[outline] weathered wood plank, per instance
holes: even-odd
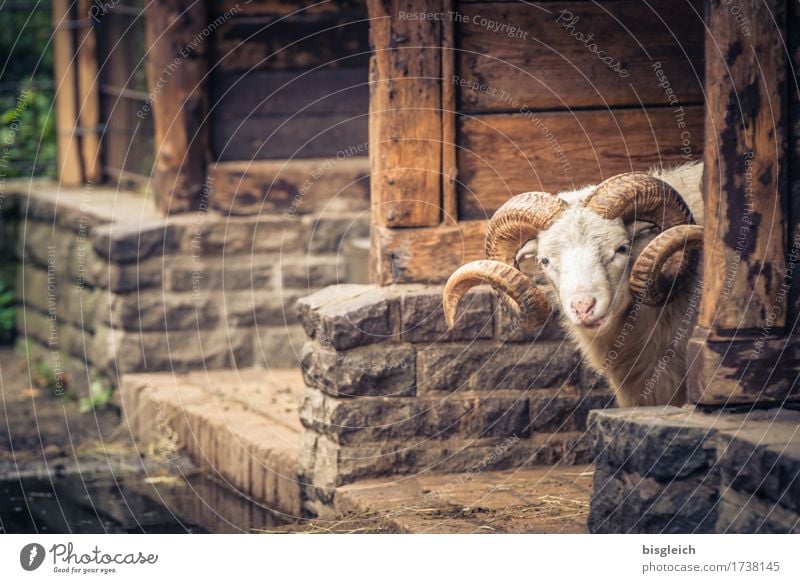
[[[146,42],[150,48],[147,61],[148,87],[159,89],[152,103],[156,147],[153,177],[156,205],[162,212],[171,213],[195,209],[202,194],[209,157],[208,127],[206,123],[208,100],[206,79],[208,70],[207,46],[202,33],[208,23],[205,3],[192,0],[154,0],[146,6]]]
[[[784,49],[785,3],[780,0],[741,4],[741,18],[754,29],[745,33],[739,20],[722,0],[709,0],[707,14],[706,65],[706,89],[707,99],[704,195],[705,213],[703,281],[703,296],[691,345],[688,397],[691,402],[717,406],[729,402],[747,403],[798,397],[795,379],[799,369],[796,339],[784,339],[788,298],[786,259],[787,146],[786,141],[786,75],[788,66]],[[770,376],[776,366],[778,376]]]
[[[459,66],[461,83],[470,83],[460,87],[459,106],[462,111],[517,111],[524,106],[532,110],[559,108],[652,105],[673,104],[666,92],[668,86],[674,93],[673,99],[684,105],[702,103],[703,47],[703,0],[692,0],[692,6],[675,7],[673,0],[657,0],[646,3],[634,0],[599,3],[562,2],[471,4],[461,6],[456,24],[460,40]]]
[[[369,17],[372,21],[371,38],[375,53],[374,68],[374,84],[371,90],[372,139],[370,146],[374,216],[378,224],[396,227],[432,226],[440,223],[441,207],[442,138],[441,107],[441,26],[437,21],[418,21],[398,18],[401,12],[441,11],[442,0],[429,1],[417,0],[368,0]]]
[[[322,210],[329,212],[343,211],[350,212],[369,209],[369,162],[363,155],[339,160],[335,158],[302,160],[237,162],[227,162],[212,164],[209,168],[209,183],[213,188],[214,195],[210,200],[211,206],[228,214],[241,215],[267,213],[305,214]]]
[[[84,179],[79,138],[77,131],[78,117],[77,68],[73,59],[75,49],[70,24],[72,17],[72,3],[68,0],[53,0],[52,6],[53,38],[53,55],[54,77],[56,81],[55,89],[56,125],[58,156],[58,173],[61,186],[76,186],[82,184]]]
[[[483,258],[487,221],[462,221],[454,225],[442,225],[430,228],[396,229],[373,225],[372,230],[373,271],[375,284],[387,285],[394,283],[440,283],[446,280],[453,271],[466,262]]]
[[[555,192],[597,182],[618,173],[649,168],[655,165],[677,163],[697,159],[703,142],[703,107],[693,106],[679,110],[671,108],[628,109],[604,111],[548,112],[533,114],[496,114],[460,118],[458,162],[459,184],[459,219],[483,219],[489,217],[504,201],[521,192],[535,190]]]
[[[217,161],[310,158],[342,155],[349,156],[348,152],[356,151],[362,155],[367,154],[368,116],[366,112],[359,114],[312,114],[245,117],[227,120],[214,118],[212,135],[214,156]]]
[[[709,300],[702,303],[698,323],[723,339],[743,329],[756,329],[768,324],[777,335],[785,324],[785,306],[778,297],[785,277],[786,207],[787,166],[786,159],[786,63],[781,31],[776,31],[773,22],[785,23],[784,3],[776,1],[761,2],[742,9],[746,18],[759,28],[749,36],[742,33],[740,27],[721,0],[710,0],[706,86],[707,102],[704,198],[706,208],[704,294]]]
[[[795,336],[781,339],[755,337],[733,341],[706,341],[709,330],[698,328],[690,341],[687,358],[690,365],[689,379],[706,379],[703,384],[689,384],[689,396],[691,401],[703,405],[724,406],[759,403],[783,403],[789,400],[800,400],[800,385],[796,381],[800,371],[800,338]]]
[[[212,117],[219,119],[230,119],[259,115],[330,113],[359,115],[367,112],[369,104],[368,69],[364,67],[352,69],[281,72],[283,71],[254,71],[246,74],[228,73],[213,75],[211,84],[211,99]]]
[[[272,70],[306,69],[324,65],[328,68],[366,67],[369,56],[369,23],[363,8],[359,11],[344,13],[334,12],[309,14],[305,12],[293,15],[242,16],[241,12],[223,23],[215,33],[214,49],[211,60],[214,70],[225,72],[266,68]]]

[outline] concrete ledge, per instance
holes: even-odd
[[[175,457],[184,451],[195,464],[217,475],[242,494],[264,503],[274,510],[292,517],[299,517],[301,512],[300,483],[297,472],[301,428],[297,415],[299,392],[302,382],[298,370],[264,371],[249,369],[178,375],[163,373],[148,375],[125,375],[119,391],[125,421],[135,441],[159,455]]]

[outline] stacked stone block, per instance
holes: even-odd
[[[328,503],[334,487],[363,478],[402,473],[500,469],[542,463],[588,461],[588,445],[584,432],[588,411],[610,403],[610,391],[582,368],[575,347],[565,339],[554,319],[536,331],[514,330],[512,319],[503,311],[491,290],[482,288],[466,297],[455,326],[448,330],[441,309],[442,286],[406,285],[383,287],[350,284],[333,286],[299,301],[298,313],[308,338],[300,357],[307,389],[299,412],[304,426],[301,471],[308,485],[307,508],[312,512]]]
[[[164,218],[158,216],[144,197],[101,188],[61,189],[49,183],[28,183],[11,190],[2,226],[13,225],[18,234],[16,251],[17,275],[19,336],[26,341],[35,360],[45,362],[71,386],[84,387],[99,373],[115,385],[123,372],[180,371],[206,368],[267,367],[276,368],[296,366],[305,335],[293,308],[296,299],[344,279],[345,269],[341,248],[345,237],[368,237],[368,192],[348,210],[284,213],[232,217],[208,210]]]
[[[779,533],[800,532],[800,412],[780,408],[737,413],[726,411],[701,411],[688,406],[683,408],[665,407],[596,411],[590,415],[596,469],[589,521],[590,531],[606,533]]]

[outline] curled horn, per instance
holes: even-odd
[[[479,260],[465,264],[455,271],[448,280],[444,292],[444,316],[449,327],[453,327],[459,302],[470,288],[482,284],[489,284],[497,292],[511,298],[514,303],[507,302],[514,315],[529,324],[543,324],[549,315],[550,308],[545,296],[535,287],[527,276],[517,269],[499,261],[489,260]]]
[[[648,306],[663,305],[669,297],[670,289],[686,271],[689,266],[695,264],[695,257],[689,257],[688,251],[702,247],[703,237],[703,227],[696,225],[678,225],[661,233],[646,246],[635,261],[630,278],[630,286],[632,293]],[[673,255],[678,252],[683,252],[678,269],[665,269],[665,264],[671,260],[674,264]]]
[[[682,198],[669,184],[646,173],[634,172],[615,176],[604,181],[583,203],[588,209],[609,219],[621,218],[626,222],[637,220],[656,224],[661,232],[638,257],[633,267],[630,282],[631,290],[645,305],[660,305],[669,300],[669,290],[684,277],[692,262],[686,253],[679,259],[671,259],[676,252],[698,247],[702,241],[702,227],[695,225],[691,212]],[[677,263],[678,267],[670,270]]]
[[[678,193],[667,183],[648,174],[640,172],[633,172],[615,176],[606,180],[599,185],[594,192],[585,199],[583,204],[592,211],[609,219],[621,218],[626,222],[637,220],[656,224],[662,232],[677,225],[694,223],[690,210]]]
[[[540,325],[550,316],[551,309],[545,296],[526,275],[519,271],[516,264],[516,253],[525,242],[535,238],[541,230],[547,229],[568,206],[566,202],[548,193],[540,192],[530,192],[515,196],[500,207],[489,222],[486,239],[486,260],[473,261],[456,270],[449,278],[444,291],[444,305],[445,317],[449,326],[453,326],[459,303],[469,289],[486,282],[500,293],[500,297],[515,315],[527,326]]]

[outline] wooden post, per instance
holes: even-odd
[[[441,22],[404,16],[442,11],[442,0],[368,0],[371,40],[375,52],[371,68],[370,127],[371,188],[373,205],[373,222],[387,227],[424,227],[438,225],[441,219],[442,162],[442,120],[441,115],[442,93]]]
[[[81,153],[83,164],[85,181],[95,183],[102,178],[102,167],[100,161],[100,143],[99,134],[100,118],[99,85],[96,32],[89,19],[93,0],[78,0],[78,21],[87,23],[79,29],[77,53],[76,57],[78,69],[78,95]]]
[[[147,61],[148,82],[153,99],[151,105],[154,122],[156,152],[152,182],[157,206],[163,213],[174,213],[196,209],[203,190],[210,153],[207,121],[208,99],[205,80],[208,72],[208,35],[203,34],[208,25],[206,3],[198,0],[153,0],[146,7],[146,40],[149,50]]]
[[[786,112],[786,60],[783,39],[785,28],[785,2],[778,0],[739,3],[737,15],[725,0],[708,0],[706,7],[705,80],[706,102],[704,199],[705,215],[703,294],[697,325],[690,342],[688,392],[691,401],[701,404],[753,403],[757,401],[780,400],[799,393],[793,382],[800,360],[796,346],[788,344],[784,335],[788,302],[785,255],[787,242],[786,211],[787,181]]]
[[[454,17],[446,17],[442,22],[442,153],[442,193],[443,223],[454,226],[458,220],[457,187],[457,155],[456,142],[457,138],[456,121],[456,111],[457,103],[455,77],[456,73],[455,26]],[[447,15],[454,14],[454,0],[443,0],[443,13]]]
[[[52,19],[54,31],[53,46],[57,143],[58,153],[58,171],[60,184],[64,186],[77,186],[83,183],[84,178],[77,125],[78,119],[77,72],[74,58],[75,54],[72,25],[72,2],[68,0],[52,0]]]

